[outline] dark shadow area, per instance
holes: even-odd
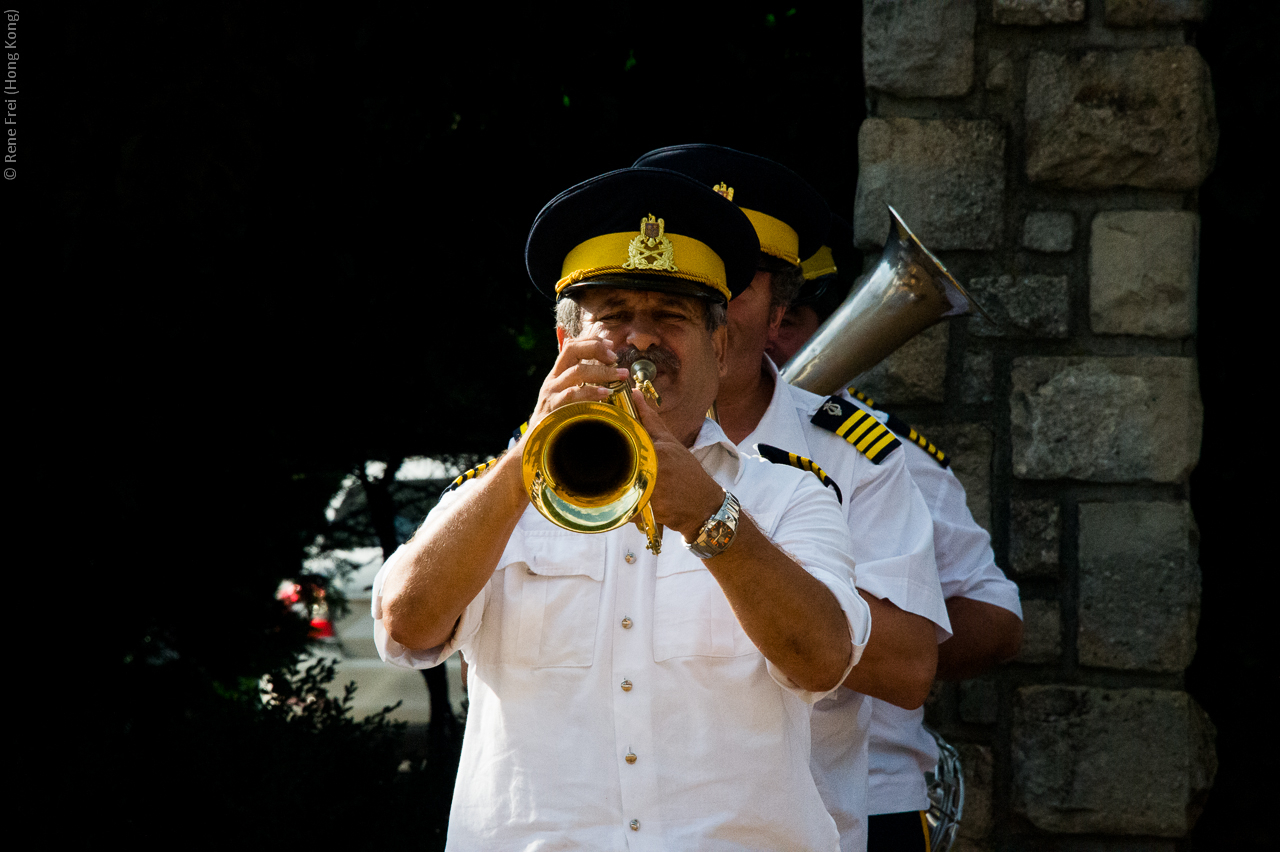
[[[550,303],[533,292],[523,265],[523,242],[535,214],[555,193],[661,145],[702,140],[741,147],[792,164],[847,215],[852,211],[861,92],[857,8],[824,12],[754,5],[714,16],[682,10],[677,28],[620,6],[576,20],[538,8],[500,13],[490,6],[372,3],[329,10],[309,3],[63,4],[53,18],[23,18],[42,55],[27,94],[43,104],[42,145],[27,147],[23,177],[39,188],[34,221],[55,240],[47,256],[61,354],[39,385],[54,488],[77,494],[74,529],[49,543],[74,561],[56,597],[92,602],[92,628],[57,629],[50,657],[81,668],[91,639],[89,673],[47,715],[72,756],[53,770],[55,799],[86,803],[54,832],[128,843],[131,848],[253,848],[287,842],[354,848],[437,847],[443,839],[460,725],[439,735],[352,721],[339,704],[295,702],[293,712],[262,707],[258,678],[273,671],[278,684],[307,643],[307,627],[274,599],[279,580],[299,575],[305,548],[327,529],[323,510],[345,476],[377,458],[393,468],[406,456],[497,452],[529,409],[555,352]],[[396,534],[376,513],[367,536],[386,545]]]
[[[1200,192],[1201,234],[1198,353],[1205,418],[1201,461],[1191,480],[1192,503],[1199,528],[1203,595],[1196,656],[1186,675],[1189,690],[1208,712],[1217,729],[1218,775],[1192,839],[1192,848],[1204,850],[1262,848],[1269,844],[1268,811],[1277,751],[1273,735],[1275,672],[1269,661],[1273,621],[1274,556],[1265,538],[1275,515],[1252,468],[1258,466],[1251,418],[1271,391],[1269,373],[1276,360],[1269,343],[1275,320],[1258,296],[1269,290],[1268,260],[1276,219],[1269,191],[1276,168],[1264,127],[1280,107],[1271,55],[1278,21],[1272,4],[1261,2],[1215,3],[1196,40],[1211,69],[1221,134],[1216,166]]]

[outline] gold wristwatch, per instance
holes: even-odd
[[[709,559],[724,551],[731,543],[737,531],[740,512],[740,504],[736,497],[726,490],[724,500],[719,510],[708,519],[701,528],[697,537],[693,542],[684,542],[689,551],[700,559]]]

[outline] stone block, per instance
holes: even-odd
[[[1177,357],[1015,358],[1012,374],[1011,413],[1013,475],[1025,479],[1073,479],[1101,482],[1184,482],[1198,460],[1202,426],[1202,411],[1194,360]]]
[[[1186,337],[1194,332],[1196,310],[1195,297],[1198,268],[1198,218],[1194,213],[1179,211],[1123,211],[1097,214],[1092,223],[1090,247],[1090,318],[1093,331],[1100,333],[1143,335],[1165,337]]]
[[[1132,27],[1142,27],[1154,25],[1164,25],[1203,20],[1205,15],[1205,0],[1105,0],[1105,13],[1106,23],[1111,26]]]
[[[1084,0],[993,0],[993,19],[996,24],[1033,26],[1071,22],[1083,20],[1085,9]]]
[[[1021,336],[1059,338],[1068,337],[1069,301],[1069,285],[1067,276],[1029,275],[1017,277],[1004,275],[971,279],[969,283],[969,291],[995,322],[990,322],[980,314],[975,314],[970,322],[970,332],[979,337],[1006,337]]]
[[[855,243],[862,248],[879,250],[890,228],[885,205],[892,205],[920,240],[932,250],[997,248],[1001,241],[1004,215],[1005,177],[1005,134],[998,124],[987,121],[868,118],[859,130],[859,171],[854,220]]]
[[[962,681],[959,690],[959,717],[965,722],[975,724],[993,724],[997,721],[999,706],[999,695],[995,682],[982,678]]]
[[[1217,131],[1208,67],[1193,46],[1087,53],[1080,57],[1040,52],[1032,55],[1027,78],[1026,125],[1026,174],[1032,182],[1090,191],[1119,186],[1169,190],[1192,190],[1200,185],[1211,169],[1216,151]]]
[[[994,442],[991,431],[987,427],[977,424],[951,423],[927,426],[925,433],[932,442],[951,457],[950,468],[965,488],[968,507],[977,523],[987,531],[991,532],[991,483],[992,459]]]
[[[1022,241],[1023,248],[1049,253],[1069,252],[1073,247],[1074,229],[1074,217],[1070,212],[1062,211],[1031,212],[1025,220]]]
[[[1011,500],[1009,561],[1010,569],[1021,577],[1057,577],[1059,570],[1061,526],[1059,505],[1055,499]]]
[[[854,382],[859,389],[880,403],[888,405],[944,401],[949,328],[945,322],[919,334],[877,365],[856,378]]]
[[[976,0],[863,0],[863,61],[866,86],[901,97],[954,97],[968,93],[973,81]]]
[[[957,840],[977,843],[988,840],[991,836],[994,820],[993,804],[994,772],[993,756],[990,748],[973,744],[953,744],[959,753],[965,788],[964,809]]]
[[[1012,734],[1013,808],[1038,828],[1051,832],[1183,837],[1189,832],[1216,773],[1212,723],[1190,696],[1183,692],[1147,689],[1111,690],[1071,686],[1045,685],[1019,688],[1015,703]]]
[[[1056,600],[1022,600],[1024,622],[1023,641],[1016,661],[1022,663],[1041,664],[1058,662],[1062,652],[1060,607]]]
[[[987,74],[984,86],[991,91],[1006,91],[1013,82],[1013,66],[1011,54],[1006,50],[989,50],[987,61]]]
[[[964,359],[964,372],[960,379],[960,392],[962,401],[966,403],[986,403],[994,401],[994,367],[992,354],[988,352],[966,352]]]
[[[1173,503],[1087,503],[1079,505],[1079,600],[1078,657],[1081,665],[1145,671],[1180,672],[1189,665],[1195,652],[1201,585],[1189,503]]]

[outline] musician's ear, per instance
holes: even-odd
[[[556,325],[556,333],[558,345],[558,351],[562,351],[566,340],[568,336],[564,326]]]

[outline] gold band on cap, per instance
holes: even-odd
[[[837,268],[830,246],[823,245],[813,256],[803,261],[801,265],[805,280],[810,281],[828,275],[837,273]]]
[[[761,250],[765,253],[783,260],[796,266],[800,266],[799,249],[799,240],[797,232],[783,221],[761,212],[741,207],[742,212],[748,217],[755,229],[760,241]]]
[[[557,282],[555,290],[557,296],[568,286],[605,275],[636,275],[637,267],[624,265],[630,260],[629,249],[637,234],[633,232],[599,235],[578,245],[568,253],[562,266],[562,278]],[[665,232],[673,247],[676,271],[652,269],[647,270],[668,277],[696,282],[721,295],[727,300],[732,296],[726,282],[726,275],[723,260],[708,246],[695,238]]]

